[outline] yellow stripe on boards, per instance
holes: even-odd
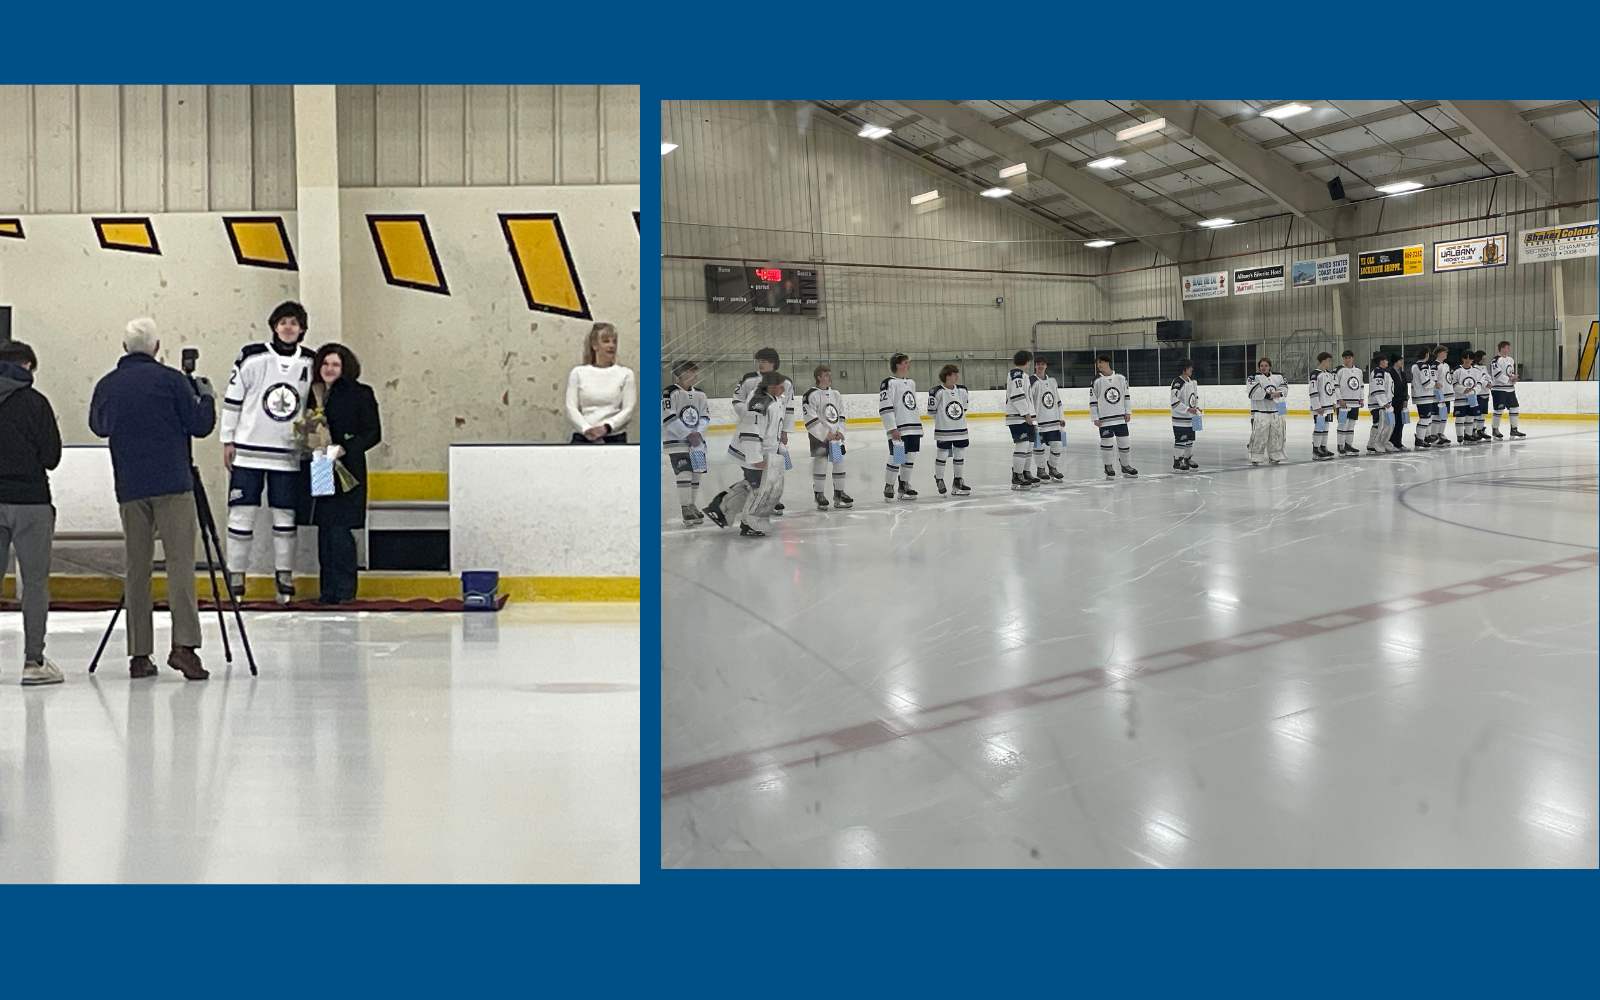
[[[448,472],[424,471],[368,471],[368,502],[436,502],[449,500]]]
[[[501,576],[498,590],[513,602],[638,602],[641,594],[639,576],[593,577]],[[358,580],[358,600],[460,599],[461,593],[460,577],[453,574],[396,574],[363,572]],[[116,578],[94,576],[52,575],[50,585],[52,600],[117,600],[122,594],[122,582]],[[275,583],[270,576],[252,576],[247,579],[246,601],[269,601],[275,597]],[[300,576],[296,578],[296,595],[299,600],[315,597],[319,586],[318,577]],[[167,599],[166,577],[159,575],[152,578],[153,601]],[[196,578],[196,592],[202,600],[210,600],[210,578],[200,573]],[[0,590],[0,599],[15,600],[15,579],[7,576]]]

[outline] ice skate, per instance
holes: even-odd
[[[229,572],[227,584],[229,591],[236,600],[243,600],[245,595],[246,581],[246,574],[243,572]]]
[[[1497,426],[1493,431],[1492,435],[1493,439],[1498,440],[1503,440],[1504,437]]]
[[[944,495],[948,492],[944,479],[935,479],[937,491],[940,495]]]
[[[1513,428],[1510,431],[1509,436],[1514,439],[1527,437],[1528,436],[1519,430],[1520,429]]]
[[[1063,482],[1065,478],[1064,475],[1052,467],[1049,471],[1050,480],[1054,482]]]
[[[1105,475],[1111,479],[1115,479],[1116,475],[1114,467],[1110,465],[1105,465],[1104,467]]]
[[[774,506],[773,512],[774,516],[782,516],[786,510],[782,503],[779,503]]]
[[[1025,471],[1021,474],[1025,486],[1029,489],[1036,488],[1039,484],[1039,480],[1034,477],[1030,472]]]
[[[1122,474],[1126,477],[1135,477],[1138,475],[1138,471],[1133,467],[1125,465],[1121,467]]]
[[[277,604],[285,605],[291,602],[295,595],[295,585],[292,571],[280,570],[275,573],[276,595]]]
[[[728,528],[728,521],[721,508],[721,504],[726,495],[726,491],[718,493],[707,507],[703,509],[704,515],[720,528]]]
[[[765,537],[765,532],[759,531],[752,528],[741,520],[740,525],[740,533],[741,537]]]
[[[853,499],[848,494],[841,490],[834,490],[834,507],[837,509],[849,509],[853,504]]]
[[[908,483],[901,481],[899,484],[899,496],[908,499],[914,499],[918,496],[918,492],[911,488]]]
[[[1173,461],[1173,471],[1180,472],[1187,471],[1182,458],[1175,458]]]
[[[827,511],[830,507],[829,501],[822,492],[814,492],[814,500],[819,511]]]
[[[884,489],[884,497],[886,501],[893,501],[895,498],[895,489],[893,485],[886,485]]]
[[[1026,484],[1023,482],[1020,473],[1013,472],[1011,482],[1011,489],[1014,491],[1025,491],[1027,488]]]
[[[694,526],[701,519],[698,511],[691,505],[686,504],[681,506],[681,514],[684,525]]]
[[[1185,467],[1188,471],[1199,471],[1200,468],[1196,462],[1190,457],[1186,456],[1184,459]]]
[[[971,490],[961,478],[955,478],[952,484],[952,494],[960,496],[970,495]]]

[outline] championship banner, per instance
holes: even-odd
[[[1186,276],[1182,276],[1182,299],[1186,300],[1224,297],[1228,296],[1228,271]]]
[[[1349,277],[1350,254],[1343,254],[1309,261],[1295,262],[1292,266],[1292,286],[1297,288],[1331,284],[1348,283]]]
[[[1433,269],[1435,273],[1490,267],[1506,266],[1509,261],[1507,250],[1508,234],[1502,233],[1473,239],[1435,242]]]
[[[1234,294],[1238,295],[1282,291],[1285,287],[1284,265],[1273,265],[1261,267],[1233,270]]]
[[[1364,252],[1358,254],[1358,280],[1381,279],[1421,275],[1425,273],[1425,245],[1417,245],[1404,247]]]
[[[1600,222],[1588,222],[1523,231],[1519,233],[1519,263],[1523,264],[1563,259],[1600,256]]]

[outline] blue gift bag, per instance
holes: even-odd
[[[789,453],[785,449],[782,453],[784,461],[785,471],[792,470],[792,461]]]
[[[1434,393],[1434,398],[1436,402],[1443,400],[1443,396],[1442,389],[1435,388]]]
[[[1202,429],[1202,419],[1203,413],[1198,412],[1192,415],[1192,428],[1196,433]]]
[[[1277,402],[1277,411],[1279,415],[1286,415],[1287,409],[1286,400],[1280,398]]]
[[[1317,412],[1314,416],[1314,430],[1318,433],[1324,432],[1326,427],[1326,419],[1324,415]]]
[[[906,453],[903,441],[894,441],[891,448],[892,458],[891,464],[898,466],[904,463]]]
[[[1469,407],[1470,406],[1476,407],[1478,400],[1477,393],[1468,393],[1467,399]]]
[[[842,442],[837,440],[831,440],[828,442],[829,452],[829,458],[831,463],[838,463],[842,461],[843,455],[843,449]]]
[[[1403,410],[1399,412],[1399,422],[1402,427],[1408,424],[1408,411]]]
[[[335,492],[334,461],[322,453],[314,453],[310,465],[310,491],[313,496],[332,496]]]
[[[1393,425],[1395,421],[1394,412],[1392,409],[1384,409],[1384,420],[1386,425]]]
[[[705,472],[708,468],[706,454],[704,448],[691,448],[690,453],[692,471]]]

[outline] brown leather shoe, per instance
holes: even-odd
[[[199,658],[192,648],[180,647],[173,647],[167,662],[169,666],[181,672],[187,680],[206,680],[209,676],[209,672],[205,670]]]
[[[140,655],[130,658],[129,674],[131,678],[137,679],[156,676],[157,670],[149,656]]]

